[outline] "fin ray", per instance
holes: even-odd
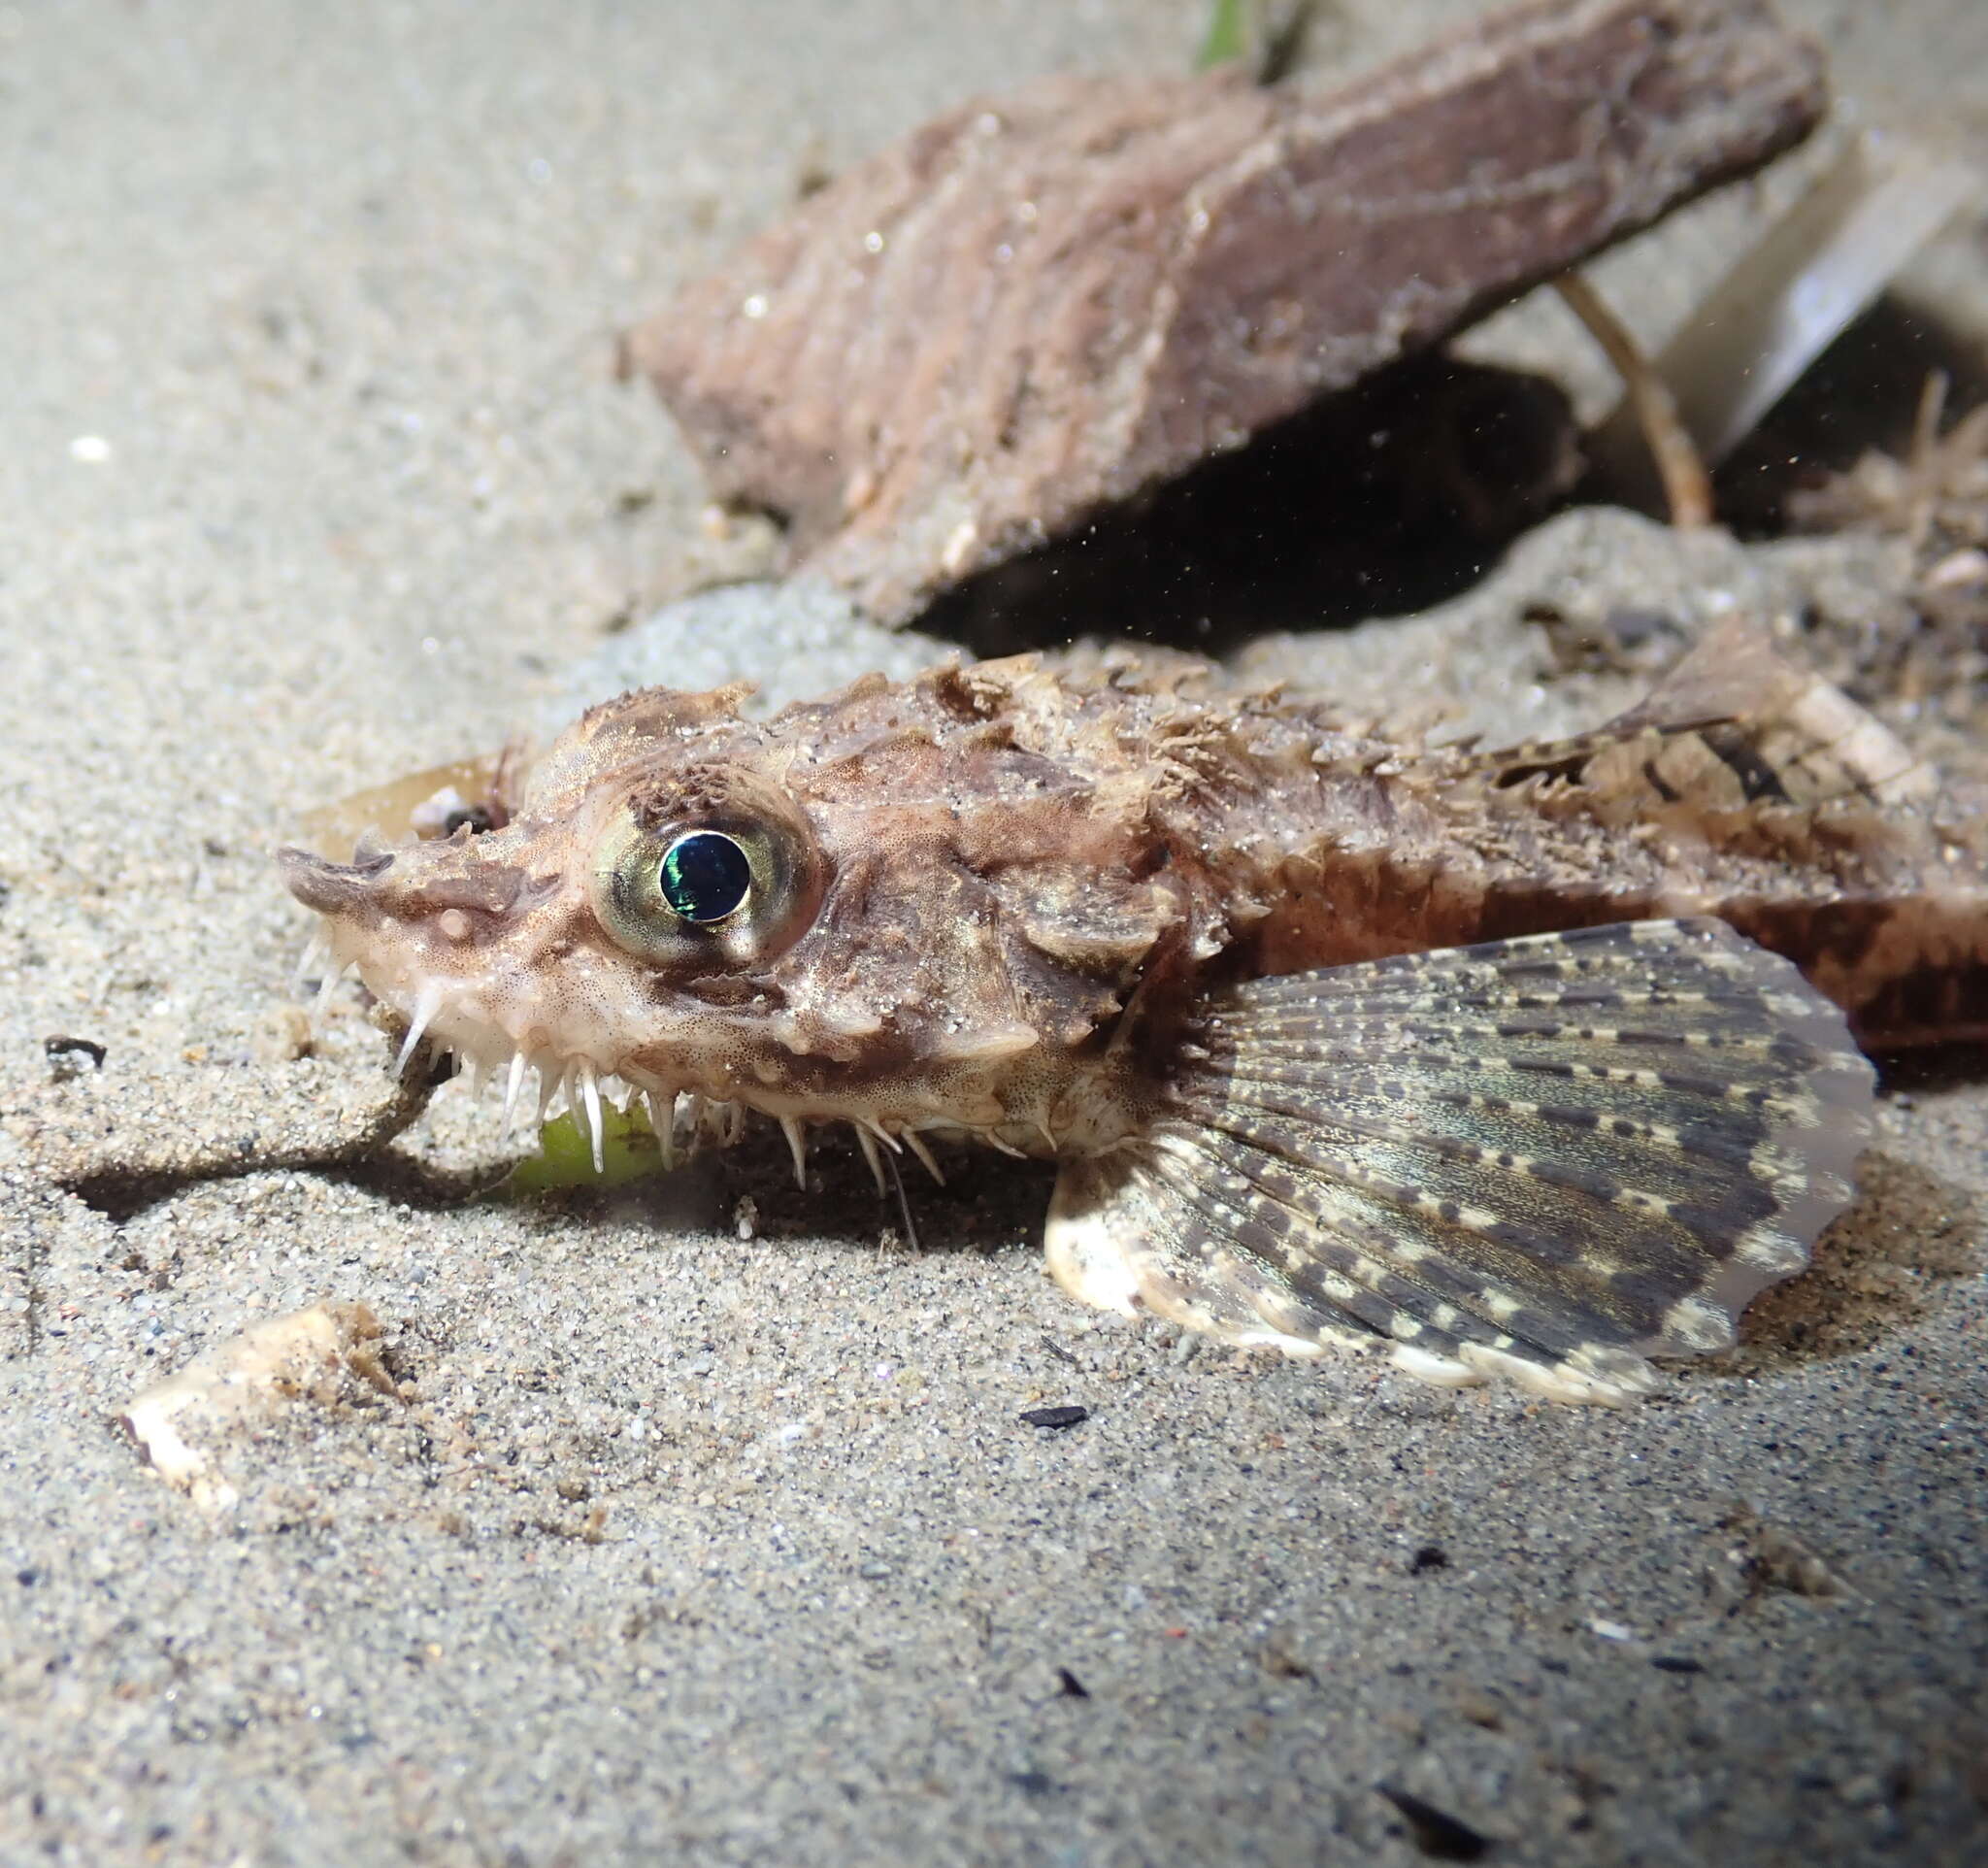
[[[1450,1382],[1505,1373],[1565,1400],[1625,1400],[1650,1385],[1645,1355],[1695,1353],[1730,1344],[1737,1315],[1762,1287],[1802,1268],[1814,1236],[1849,1199],[1851,1170],[1869,1131],[1872,1074],[1839,1014],[1787,964],[1712,920],[1619,924],[1264,980],[1231,989],[1209,1006],[1148,1134],[1116,1156],[1066,1166],[1050,1219],[1051,1267],[1077,1292],[1124,1310],[1139,1302],[1229,1338],[1307,1351],[1335,1334],[1392,1344],[1409,1370]],[[1459,989],[1486,1015],[1480,1021],[1448,1017]]]

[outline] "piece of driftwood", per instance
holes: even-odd
[[[1806,134],[1826,104],[1820,54],[1755,0],[1543,0],[1488,17],[1352,85],[1258,88],[1232,71],[1190,77],[1052,77],[1010,96],[965,104],[844,176],[630,335],[628,360],[649,376],[700,457],[715,496],[775,511],[788,521],[789,567],[829,576],[879,619],[905,620],[943,587],[1041,543],[1462,324],[1719,183],[1750,171]]]

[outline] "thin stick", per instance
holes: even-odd
[[[1910,478],[1914,489],[1907,523],[1907,545],[1915,556],[1922,549],[1932,527],[1938,497],[1937,467],[1940,427],[1950,382],[1944,371],[1931,371],[1923,385],[1916,410],[1909,456]]]
[[[1676,530],[1700,529],[1713,522],[1713,500],[1709,476],[1698,450],[1680,418],[1673,396],[1635,339],[1585,279],[1570,272],[1552,282],[1561,296],[1607,354],[1623,381],[1664,491],[1672,525]]]

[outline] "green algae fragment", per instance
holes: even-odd
[[[1215,0],[1208,28],[1194,62],[1194,70],[1204,71],[1245,56],[1250,49],[1251,30],[1246,17],[1246,0]]]
[[[1266,0],[1214,0],[1206,33],[1194,60],[1194,71],[1203,72],[1246,58],[1254,62],[1256,83],[1267,86],[1277,83],[1294,71],[1315,10],[1315,0],[1296,0],[1281,12],[1274,13]]]
[[[518,1163],[503,1183],[502,1192],[510,1196],[528,1197],[579,1187],[618,1187],[652,1176],[663,1170],[660,1147],[646,1118],[633,1109],[624,1114],[604,1103],[601,1111],[603,1129],[603,1168],[596,1172],[589,1130],[570,1111],[541,1125],[539,1153]]]

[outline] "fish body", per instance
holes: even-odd
[[[362,849],[348,865],[283,851],[290,889],[322,916],[334,957],[443,1049],[567,1098],[598,1135],[600,1096],[627,1086],[674,1140],[679,1097],[762,1111],[788,1129],[849,1122],[870,1153],[953,1134],[1063,1163],[1046,1234],[1052,1271],[1087,1302],[1170,1315],[1232,1341],[1309,1354],[1341,1338],[1378,1347],[1424,1379],[1461,1384],[1506,1374],[1563,1400],[1623,1400],[1651,1384],[1646,1356],[1722,1348],[1751,1294],[1801,1268],[1816,1232],[1845,1204],[1868,1126],[1872,1073],[1855,1047],[1988,1032],[1988,871],[1979,804],[1938,784],[1870,717],[1737,624],[1703,645],[1642,708],[1585,739],[1502,751],[1395,745],[1345,730],[1325,702],[1234,689],[1187,657],[1033,656],[940,669],[905,684],[876,677],[759,721],[739,712],[747,689],[639,691],[592,710],[527,770],[514,763],[480,818],[430,843]]]

